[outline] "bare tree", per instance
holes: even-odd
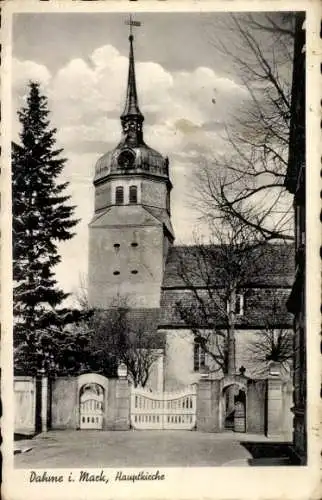
[[[262,372],[267,372],[270,362],[274,362],[279,363],[288,371],[290,367],[293,355],[293,336],[290,328],[275,328],[267,324],[266,328],[258,332],[256,336],[251,342],[249,346],[249,350],[255,362],[261,367]]]
[[[156,331],[155,310],[150,311],[132,310],[128,307],[126,299],[116,298],[110,308],[106,310],[96,311],[91,323],[90,348],[96,359],[102,372],[110,371],[111,364],[115,374],[120,363],[124,363],[127,368],[129,377],[135,387],[139,386],[143,387],[147,384],[153,365],[160,355],[159,352],[160,342]]]
[[[261,371],[267,373],[270,363],[273,362],[281,364],[285,371],[289,371],[292,364],[293,352],[293,332],[289,323],[288,327],[284,318],[281,318],[281,309],[280,298],[277,292],[275,292],[270,303],[270,308],[263,312],[265,327],[256,333],[250,343],[249,348],[249,352],[254,362],[261,367]]]
[[[202,241],[197,241],[193,247],[180,247],[177,272],[188,290],[176,304],[176,311],[180,318],[192,332],[195,340],[206,355],[209,365],[207,369],[211,372],[220,372],[226,375],[235,375],[240,367],[236,367],[235,330],[237,326],[245,323],[244,312],[244,300],[248,300],[249,292],[248,288],[264,279],[266,274],[270,275],[274,264],[276,272],[283,273],[283,267],[285,263],[282,258],[279,263],[273,262],[271,252],[278,251],[284,247],[287,259],[287,253],[291,246],[277,245],[268,244],[264,239],[258,239],[258,233],[248,226],[242,226],[238,220],[230,219],[229,222],[213,227],[212,244],[204,245]],[[273,328],[277,328],[287,312],[281,310],[283,304],[276,302],[276,314],[271,299],[267,306],[271,315],[271,323],[264,323],[264,317],[260,318],[263,324],[263,330],[268,324]],[[228,411],[232,411],[233,403],[233,391],[228,391]],[[258,351],[263,340],[262,349],[266,347],[266,337],[262,336],[258,341]],[[252,299],[250,303],[253,311],[261,304],[256,304],[256,299]]]
[[[262,14],[232,14],[225,28],[229,35],[229,45],[224,43],[221,37],[213,41],[216,48],[229,57],[244,87],[247,91],[248,97],[234,116],[228,118],[223,139],[225,143],[225,153],[214,156],[213,161],[205,163],[199,174],[197,206],[207,220],[222,219],[233,217],[258,232],[260,238],[292,240],[291,217],[291,204],[284,187],[284,181],[287,165],[291,100],[291,81],[294,22],[295,15],[287,13]]]
[[[182,247],[178,265],[178,274],[189,289],[190,300],[179,300],[176,305],[177,309],[182,320],[191,328],[194,335],[202,348],[214,361],[212,370],[217,371],[221,370],[225,374],[235,374],[236,370],[235,361],[235,346],[234,331],[237,309],[236,298],[238,291],[242,289],[246,276],[249,272],[250,266],[250,243],[244,239],[245,234],[239,234],[231,228],[232,230],[224,235],[222,230],[217,232],[217,244],[210,244],[206,245],[199,241],[192,247]]]
[[[207,245],[198,240],[193,247],[182,247],[178,262],[178,274],[190,292],[176,303],[176,309],[181,319],[191,330],[197,343],[211,361],[209,371],[220,371],[224,374],[236,375],[235,330],[237,319],[242,314],[243,302],[243,290],[250,278],[256,276],[257,266],[260,262],[261,253],[264,249],[264,240],[257,240],[257,234],[250,227],[241,225],[237,219],[231,219],[220,225],[212,224],[212,243]],[[229,412],[233,405],[233,391],[228,391],[229,405]]]

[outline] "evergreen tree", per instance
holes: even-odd
[[[41,351],[40,339],[46,329],[56,326],[62,327],[66,322],[73,321],[75,312],[59,307],[68,295],[60,289],[55,278],[54,268],[61,260],[58,250],[58,243],[72,238],[73,234],[72,230],[78,221],[73,217],[75,207],[69,204],[70,197],[65,192],[69,182],[59,183],[59,177],[67,160],[61,157],[62,149],[56,148],[56,129],[50,127],[47,98],[41,94],[38,83],[30,82],[26,104],[18,113],[21,128],[19,144],[12,143],[12,191],[13,231],[13,270],[14,290],[13,294],[15,323],[14,328],[14,345],[19,353],[15,368],[27,372],[33,372],[37,364],[37,351]]]

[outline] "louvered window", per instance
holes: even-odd
[[[116,186],[116,194],[115,199],[116,205],[120,205],[124,204],[124,190],[122,186],[118,186],[117,188]]]
[[[137,186],[130,186],[129,191],[129,203],[132,204],[136,204],[137,202]]]

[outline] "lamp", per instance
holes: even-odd
[[[118,378],[123,378],[123,379],[127,377],[127,365],[126,367],[125,363],[121,363],[118,365],[117,372]]]
[[[273,361],[271,361],[269,365],[269,375],[274,376],[279,376],[281,372],[280,367],[280,363]]]

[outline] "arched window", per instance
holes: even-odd
[[[130,186],[129,191],[129,203],[132,204],[136,204],[137,202],[137,186]]]
[[[124,190],[122,186],[118,186],[116,187],[115,196],[115,201],[116,205],[120,205],[124,204]]]

